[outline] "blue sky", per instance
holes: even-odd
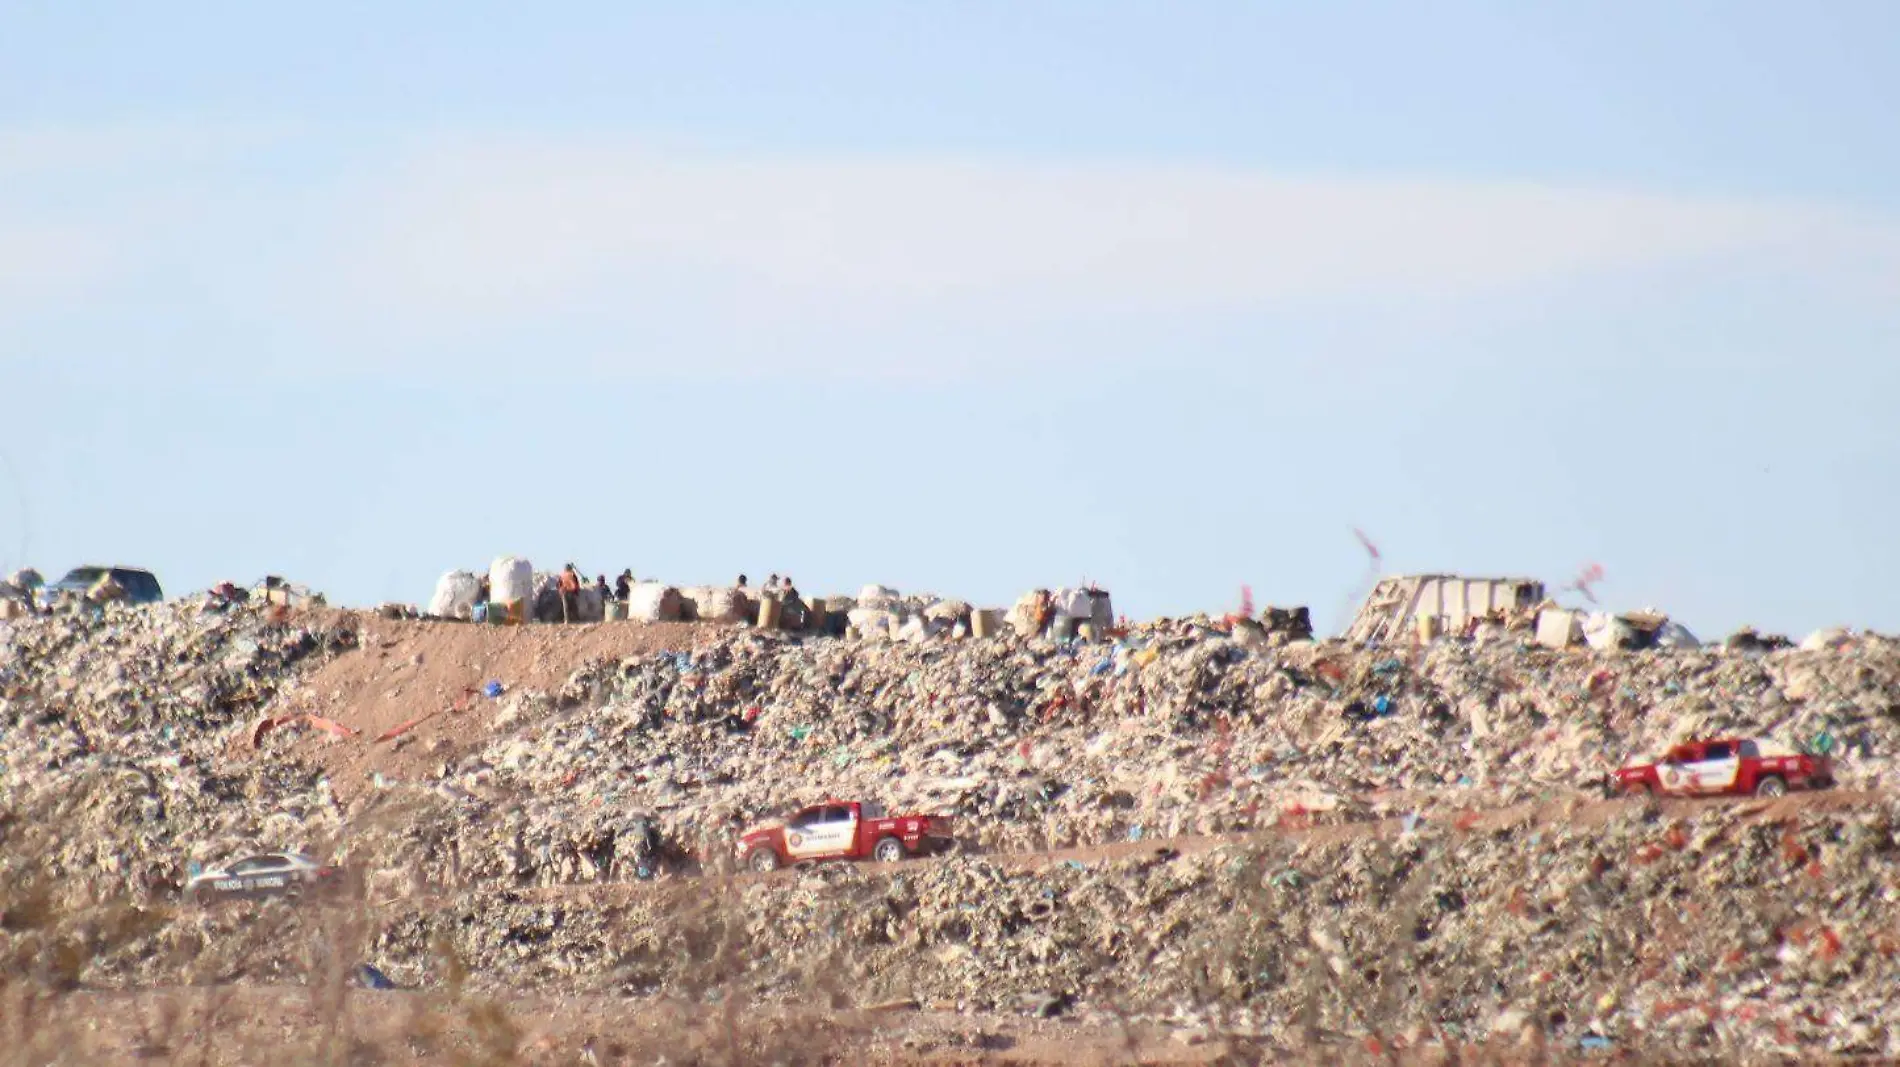
[[[1387,569],[1540,575],[1555,584],[1599,561],[1609,605],[1666,608],[1709,637],[1739,625],[1900,627],[1900,572],[1892,551],[1900,457],[1900,142],[1890,135],[1900,73],[1900,6],[1876,3],[994,4],[328,4],[306,15],[236,4],[0,3],[0,381],[13,415],[0,447],[0,564],[119,560],[151,565],[174,592],[282,572],[351,602],[425,599],[437,573],[507,552],[694,583],[789,570],[809,592],[880,582],[1001,603],[1030,587],[1097,578],[1135,615],[1228,609],[1245,582],[1262,602],[1307,603],[1332,623],[1367,573],[1355,525],[1381,545]]]

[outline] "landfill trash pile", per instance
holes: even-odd
[[[693,649],[581,666],[557,692],[507,689],[486,740],[428,763],[428,774],[374,781],[376,804],[403,808],[387,862],[428,884],[530,886],[620,879],[618,838],[642,815],[656,815],[666,836],[717,863],[740,826],[831,795],[959,816],[967,848],[1012,852],[1503,806],[1595,789],[1614,766],[1694,735],[1756,735],[1827,748],[1845,789],[1880,783],[1900,745],[1900,642],[1868,635],[1823,651],[1666,650],[1608,655],[1514,643],[1442,643],[1395,653],[1313,641],[1260,650],[1190,622],[1143,626],[1115,645],[1026,640],[849,642],[706,628]],[[352,732],[347,708],[324,708],[301,689],[270,699],[314,648],[343,649],[356,638],[347,615],[316,629],[274,622],[252,610],[225,617],[168,607],[12,624],[0,665],[11,746],[6,794],[57,789],[94,765],[126,766],[120,790],[135,797],[148,776],[167,783],[159,798],[251,797],[248,835],[244,803],[204,804],[221,816],[215,827],[173,817],[151,827],[101,826],[98,848],[156,869],[222,846],[258,851],[302,845],[371,812],[338,812],[323,768],[326,754],[384,743]]]
[[[1523,1026],[1680,1048],[1886,1048],[1889,1010],[1871,992],[1893,975],[1874,909],[1888,899],[1893,801],[1878,795],[1900,750],[1900,641],[1842,631],[1773,650],[1768,642],[1628,651],[1541,647],[1527,629],[1390,649],[1292,639],[1259,643],[1201,620],[1159,621],[1102,644],[1026,637],[842,640],[711,626],[689,630],[676,651],[585,662],[549,691],[471,676],[493,713],[470,744],[441,744],[420,732],[380,741],[299,681],[327,659],[372,655],[360,635],[421,624],[255,603],[213,611],[178,603],[0,622],[0,726],[6,737],[0,889],[45,885],[64,908],[118,894],[168,907],[190,864],[292,848],[364,867],[381,937],[374,962],[404,984],[432,980],[427,944],[442,934],[482,981],[639,992],[686,980],[686,954],[667,931],[732,886],[744,901],[739,920],[705,921],[744,942],[745,979],[771,995],[792,995],[796,969],[829,959],[870,991],[998,1005],[1008,996],[1073,995],[1098,1004],[1144,980],[1169,1012],[1233,1005],[1251,1026],[1288,1026],[1316,984],[1381,1006],[1324,1001],[1312,1026],[1393,1036],[1442,1016],[1474,1036]],[[1787,827],[1760,821],[1746,804],[1660,808],[1592,793],[1612,766],[1694,735],[1765,736],[1831,753],[1847,806],[1794,806]],[[883,868],[730,880],[735,829],[828,795],[956,816],[969,856]],[[211,963],[303,919],[269,910],[153,919],[93,963],[93,981],[158,981],[199,938]],[[598,885],[631,882],[629,836],[648,813],[695,861],[659,887]],[[413,743],[426,772],[378,777],[345,806],[332,786],[337,754]],[[1476,811],[1588,800],[1605,814],[1507,837],[1463,826]],[[1258,831],[1250,843],[1158,861],[1155,843]],[[1411,942],[1384,938],[1433,886]],[[1705,988],[1726,967],[1737,976],[1725,1001]],[[1218,968],[1196,952],[1252,953]],[[25,935],[0,930],[0,945],[20,952]],[[1395,943],[1424,970],[1404,976]],[[267,964],[231,972],[268,982]],[[1075,861],[1035,856],[1077,847]]]
[[[1455,1039],[1515,1038],[1531,1029],[1571,1045],[1592,1034],[1626,1045],[1720,1051],[1807,1048],[1890,1055],[1900,1051],[1900,1005],[1889,992],[1900,971],[1888,902],[1900,888],[1895,804],[1860,811],[1752,821],[1731,807],[1671,820],[1629,803],[1600,826],[1460,831],[1451,822],[1423,824],[1396,841],[1364,835],[1333,843],[1275,843],[1170,859],[1166,852],[1014,869],[975,859],[874,870],[840,868],[744,885],[726,906],[675,917],[643,900],[604,910],[485,894],[389,924],[379,947],[402,977],[421,979],[421,953],[439,935],[478,971],[585,989],[643,991],[689,980],[692,942],[723,930],[747,949],[741,981],[765,996],[807,998],[814,973],[829,971],[858,1001],[908,997],[1002,1010],[1043,995],[1183,1017],[1231,1010],[1226,1024],[1279,1036],[1307,1012],[1320,1030],[1418,1038],[1441,1026]]]
[[[970,847],[1009,852],[1500,806],[1599,789],[1609,770],[1689,736],[1765,736],[1830,750],[1844,788],[1879,784],[1900,747],[1900,642],[1869,637],[1842,651],[1748,655],[1714,649],[1605,656],[1524,646],[1444,643],[1402,654],[1312,642],[1259,651],[1188,624],[1155,627],[1114,646],[1007,640],[938,643],[801,641],[748,633],[707,633],[700,647],[577,670],[560,693],[510,693],[491,742],[423,781],[384,782],[384,790],[416,801],[408,867],[439,883],[537,885],[614,879],[615,840],[634,813],[656,812],[669,838],[722,850],[737,826],[830,796],[873,799],[904,809],[958,815]]]
[[[738,988],[759,999],[852,1006],[902,999],[969,1010],[1158,1018],[1285,1046],[1485,1042],[1495,1048],[1604,1049],[1705,1054],[1900,1053],[1900,945],[1888,903],[1900,889],[1900,805],[1885,800],[1858,810],[1805,810],[1786,802],[1694,806],[1687,816],[1648,804],[1598,802],[1601,820],[1548,818],[1462,828],[1452,820],[1416,823],[1401,832],[1291,835],[1185,854],[1150,847],[1121,856],[1002,863],[980,857],[644,886],[612,896],[531,894],[488,889],[386,904],[367,953],[399,986],[429,985],[452,958],[475,988],[642,995]],[[158,983],[237,970],[264,984],[298,980],[298,955],[271,948],[311,941],[310,914],[274,905],[255,913],[225,912],[133,939],[99,962],[92,977]]]
[[[249,849],[259,840],[301,841],[317,827],[342,824],[316,766],[278,761],[227,767],[220,754],[251,725],[300,669],[355,647],[356,630],[335,615],[296,614],[269,604],[215,611],[183,602],[137,607],[106,605],[101,612],[29,617],[0,624],[0,736],[6,761],[0,783],[0,809],[13,816],[54,811],[62,828],[57,847],[25,857],[7,849],[5,866],[28,864],[39,876],[76,878],[76,886],[107,893],[114,878],[136,893],[164,893],[176,885],[194,852]]]

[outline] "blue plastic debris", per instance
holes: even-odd
[[[360,964],[358,970],[357,976],[360,983],[367,988],[379,990],[393,990],[397,988],[396,984],[377,968],[367,964]]]
[[[1397,658],[1393,658],[1382,661],[1373,667],[1373,674],[1383,675],[1395,673],[1403,668],[1403,662]]]
[[[1597,1051],[1606,1050],[1612,1047],[1612,1042],[1606,1037],[1595,1034],[1585,1034],[1580,1038],[1579,1043],[1580,1048],[1586,1051]]]
[[[1132,825],[1128,832],[1128,841],[1138,841],[1142,839],[1143,833],[1143,827],[1139,824]]]
[[[1389,696],[1381,694],[1375,698],[1373,705],[1375,713],[1381,717],[1389,716],[1392,712],[1393,702]]]
[[[483,691],[486,696],[491,699],[495,699],[502,695],[504,688],[501,682],[497,680],[491,680],[485,686]]]

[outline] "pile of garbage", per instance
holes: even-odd
[[[1015,635],[914,640],[707,626],[674,651],[584,663],[548,693],[500,681],[488,733],[340,805],[324,768],[333,746],[371,746],[297,680],[329,657],[355,655],[363,616],[266,603],[172,604],[0,622],[0,890],[45,885],[69,909],[117,892],[156,908],[172,902],[187,864],[295,847],[364,866],[383,933],[375,963],[405,981],[431,977],[428,943],[446,937],[482,981],[641,992],[689,980],[680,941],[714,884],[743,898],[737,917],[707,917],[705,936],[744,937],[743,977],[764,992],[792,994],[797,969],[825,959],[864,990],[987,1005],[1034,994],[1105,1003],[1148,982],[1158,1010],[1203,1013],[1220,1004],[1246,1025],[1399,1034],[1442,1017],[1468,1035],[1530,1030],[1681,1048],[1887,1048],[1890,1012],[1876,991],[1894,968],[1865,909],[1886,898],[1894,802],[1857,793],[1885,781],[1900,750],[1900,641],[1840,631],[1772,651],[1765,644],[1625,651],[1542,647],[1528,631],[1383,649],[1297,639],[1298,616],[1277,617],[1270,639],[1196,619],[1119,628],[1101,642]],[[1608,805],[1610,815],[1501,836],[1461,826],[1472,812],[1587,800],[1610,767],[1692,736],[1766,736],[1833,755],[1843,800],[1770,824],[1738,807],[1704,807],[1678,828],[1634,800]],[[880,801],[888,808],[955,814],[970,856],[903,867],[730,881],[736,828],[826,796]],[[156,922],[96,963],[98,981],[152,981],[198,938],[213,960],[300,919],[242,910]],[[629,837],[649,814],[689,856],[680,880],[596,900],[599,883],[629,882]],[[1174,841],[1248,831],[1266,837],[1184,857],[1154,853]],[[1728,994],[1708,994],[1708,977],[1733,973]],[[1093,849],[1071,862],[1041,854]]]
[[[892,808],[959,815],[971,848],[1009,852],[1491,808],[1595,790],[1613,767],[1695,735],[1761,736],[1831,752],[1843,787],[1866,788],[1891,771],[1900,746],[1900,642],[1870,635],[1821,651],[1738,652],[1717,648],[1610,655],[1521,644],[1444,642],[1397,652],[1307,641],[1262,649],[1189,621],[1138,627],[1112,645],[1005,638],[953,642],[841,641],[728,629],[700,630],[696,648],[582,666],[558,692],[507,689],[487,740],[446,754],[420,779],[378,777],[359,810],[338,813],[321,770],[323,745],[374,745],[325,726],[343,712],[272,697],[318,649],[332,654],[355,640],[349,616],[291,626],[254,610],[215,616],[170,606],[13,624],[0,659],[0,722],[11,741],[1,799],[66,788],[87,769],[110,764],[139,769],[109,780],[133,807],[148,775],[166,783],[160,797],[251,796],[207,825],[174,816],[158,826],[101,824],[99,848],[155,868],[211,858],[244,840],[268,849],[324,838],[354,819],[393,822],[384,863],[430,884],[531,886],[620,879],[618,837],[650,813],[668,836],[716,863],[741,825],[826,797],[877,800]],[[300,727],[259,731],[260,719]]]
[[[580,669],[557,694],[510,693],[494,740],[423,781],[384,781],[382,791],[420,805],[410,819],[415,847],[402,864],[435,879],[536,886],[614,878],[604,858],[632,812],[656,812],[670,838],[725,849],[736,826],[826,797],[878,799],[893,808],[960,815],[975,847],[1011,852],[1510,805],[1595,791],[1612,768],[1686,738],[1709,735],[1764,736],[1832,752],[1843,787],[1866,788],[1891,770],[1900,737],[1900,642],[1865,637],[1846,650],[1745,655],[1715,649],[1610,657],[1529,647],[1438,644],[1399,655],[1310,642],[1261,651],[1187,624],[1141,631],[1113,646],[1003,640],[923,645],[793,640],[766,634],[713,633],[698,648]]]
[[[1706,806],[1683,818],[1632,802],[1598,825],[1535,821],[1465,829],[1450,820],[1416,822],[1397,835],[1293,835],[1187,854],[1152,847],[1129,855],[1005,863],[979,857],[666,884],[615,895],[478,890],[387,903],[363,953],[401,986],[430,986],[454,969],[475,989],[694,997],[729,988],[763,999],[847,1007],[904,1000],[956,1009],[1157,1019],[1282,1047],[1413,1047],[1438,1042],[1561,1052],[1601,1050],[1717,1056],[1900,1053],[1900,949],[1886,904],[1900,888],[1900,806],[1885,800],[1858,810],[1775,814],[1770,805]],[[285,951],[322,937],[309,913],[274,905],[257,912],[221,912],[132,940],[98,960],[88,978],[163,983],[190,975],[238,973],[267,984],[299,981],[309,953]]]
[[[390,923],[375,950],[401,981],[427,978],[425,947],[440,937],[489,982],[521,981],[582,990],[639,992],[691,984],[697,948],[725,940],[741,948],[733,979],[762,995],[808,1002],[824,974],[856,1004],[903,997],[1003,1011],[1050,998],[1157,1015],[1223,1017],[1226,1025],[1286,1040],[1300,1019],[1317,1032],[1516,1041],[1528,1033],[1575,1048],[1591,1036],[1623,1046],[1729,1052],[1803,1049],[1892,1055],[1900,1050],[1900,1005],[1889,995],[1900,953],[1884,904],[1900,887],[1895,805],[1888,801],[1858,812],[1766,821],[1716,807],[1679,821],[1630,804],[1602,826],[1530,825],[1466,833],[1448,821],[1419,824],[1394,842],[1368,836],[1228,847],[1193,857],[1155,850],[1127,857],[1013,866],[972,859],[894,869],[830,869],[816,876],[756,880],[700,909],[660,897],[617,906],[482,893]]]
[[[100,612],[27,617],[0,624],[0,811],[61,827],[57,848],[26,853],[0,848],[0,866],[50,878],[73,877],[78,885],[109,893],[112,886],[140,893],[169,893],[193,853],[245,848],[265,839],[280,848],[343,822],[318,768],[301,762],[227,762],[224,758],[300,671],[356,647],[356,629],[344,618],[295,613],[260,600],[247,607],[179,602],[135,607],[108,605]]]

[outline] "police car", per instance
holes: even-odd
[[[345,883],[345,867],[321,864],[302,853],[286,852],[256,855],[193,873],[185,885],[185,896],[195,904],[207,904],[222,900],[279,897],[298,899],[308,892],[340,890]]]

